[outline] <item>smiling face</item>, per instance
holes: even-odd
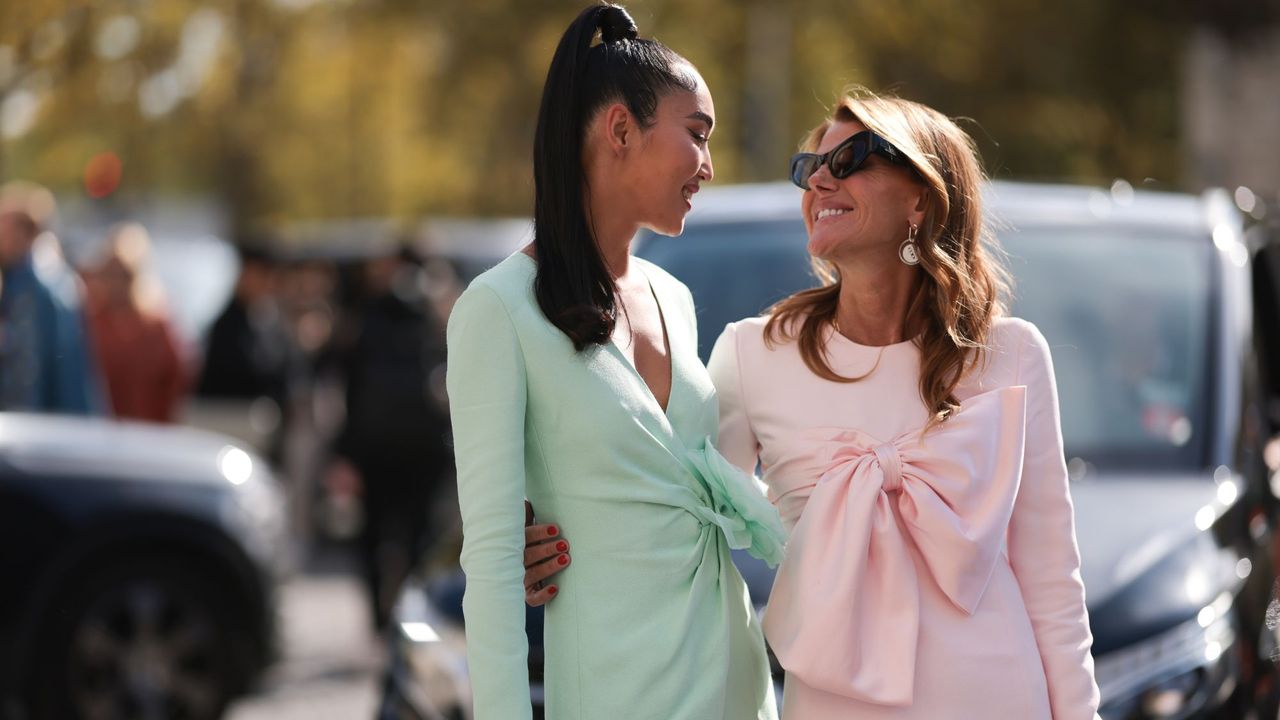
[[[713,170],[709,142],[715,120],[714,104],[705,83],[691,67],[686,72],[696,79],[697,89],[692,92],[681,89],[670,90],[662,96],[650,124],[639,131],[639,139],[628,159],[623,181],[627,196],[633,202],[638,225],[666,235],[679,235],[683,230],[684,220],[692,205],[692,197],[700,188],[701,183],[713,179]]]
[[[836,179],[824,163],[809,179],[809,189],[803,195],[802,208],[809,237],[808,250],[813,256],[834,263],[872,253],[884,253],[897,257],[900,244],[907,238],[909,224],[920,224],[924,216],[926,191],[907,168],[895,165],[874,153],[851,175],[843,179]],[[826,153],[851,136],[867,129],[861,122],[836,120],[824,133],[816,152]]]

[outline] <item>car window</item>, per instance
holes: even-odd
[[[807,236],[799,220],[767,223],[709,223],[691,226],[679,238],[646,233],[637,242],[637,255],[658,264],[686,284],[694,295],[697,312],[700,357],[706,362],[713,346],[726,324],[760,313],[776,302],[798,290],[818,285],[812,273],[806,248]]]
[[[1258,249],[1252,264],[1252,282],[1254,317],[1254,336],[1258,343],[1260,372],[1263,393],[1266,399],[1264,406],[1269,425],[1268,434],[1273,435],[1280,431],[1280,337],[1273,329],[1280,327],[1280,231],[1272,239],[1266,236],[1267,231],[1256,226],[1254,241]]]
[[[1011,312],[1036,324],[1050,343],[1056,371],[1067,457],[1079,457],[1104,470],[1201,468],[1207,456],[1208,378],[1212,296],[1212,250],[1208,239],[1189,233],[1179,237],[1153,228],[1024,227],[999,232],[1017,288]],[[817,284],[808,267],[803,225],[797,221],[691,224],[681,237],[643,236],[636,253],[664,267],[691,288],[698,310],[700,355],[705,362],[724,324],[756,314],[788,294]]]
[[[1005,232],[1002,239],[1016,283],[1013,313],[1036,324],[1050,344],[1058,383],[1063,431],[1069,457],[1080,457],[1102,468],[1195,468],[1202,465],[1207,449],[1207,386],[1212,304],[1212,250],[1207,238],[1139,228],[1099,230],[1095,227],[1044,227]]]

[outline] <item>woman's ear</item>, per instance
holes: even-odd
[[[918,225],[922,224],[925,216],[927,214],[929,201],[929,192],[927,188],[922,185],[918,188],[918,193],[913,193],[914,205],[908,212],[908,220],[911,224]]]
[[[627,147],[635,142],[636,138],[635,126],[631,112],[624,103],[616,102],[609,105],[601,114],[606,145],[612,154],[618,155],[626,152]]]

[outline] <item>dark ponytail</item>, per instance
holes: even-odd
[[[569,337],[577,351],[609,341],[616,322],[616,285],[605,263],[588,222],[583,193],[585,186],[582,148],[587,123],[604,104],[622,101],[642,126],[650,123],[663,93],[672,89],[697,90],[688,62],[655,40],[639,40],[635,23],[621,6],[602,4],[586,8],[568,28],[559,43],[549,69],[540,105],[534,148],[535,201],[534,232],[538,268],[534,289],[538,303],[546,318]],[[591,45],[598,32],[602,42]]]

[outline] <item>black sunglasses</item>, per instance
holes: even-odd
[[[798,153],[792,157],[790,178],[794,184],[805,190],[809,189],[808,180],[823,164],[827,165],[832,175],[838,179],[847,178],[859,169],[871,154],[877,154],[894,163],[913,169],[914,167],[902,152],[895,146],[874,132],[868,130],[854,134],[825,154],[807,153]]]

